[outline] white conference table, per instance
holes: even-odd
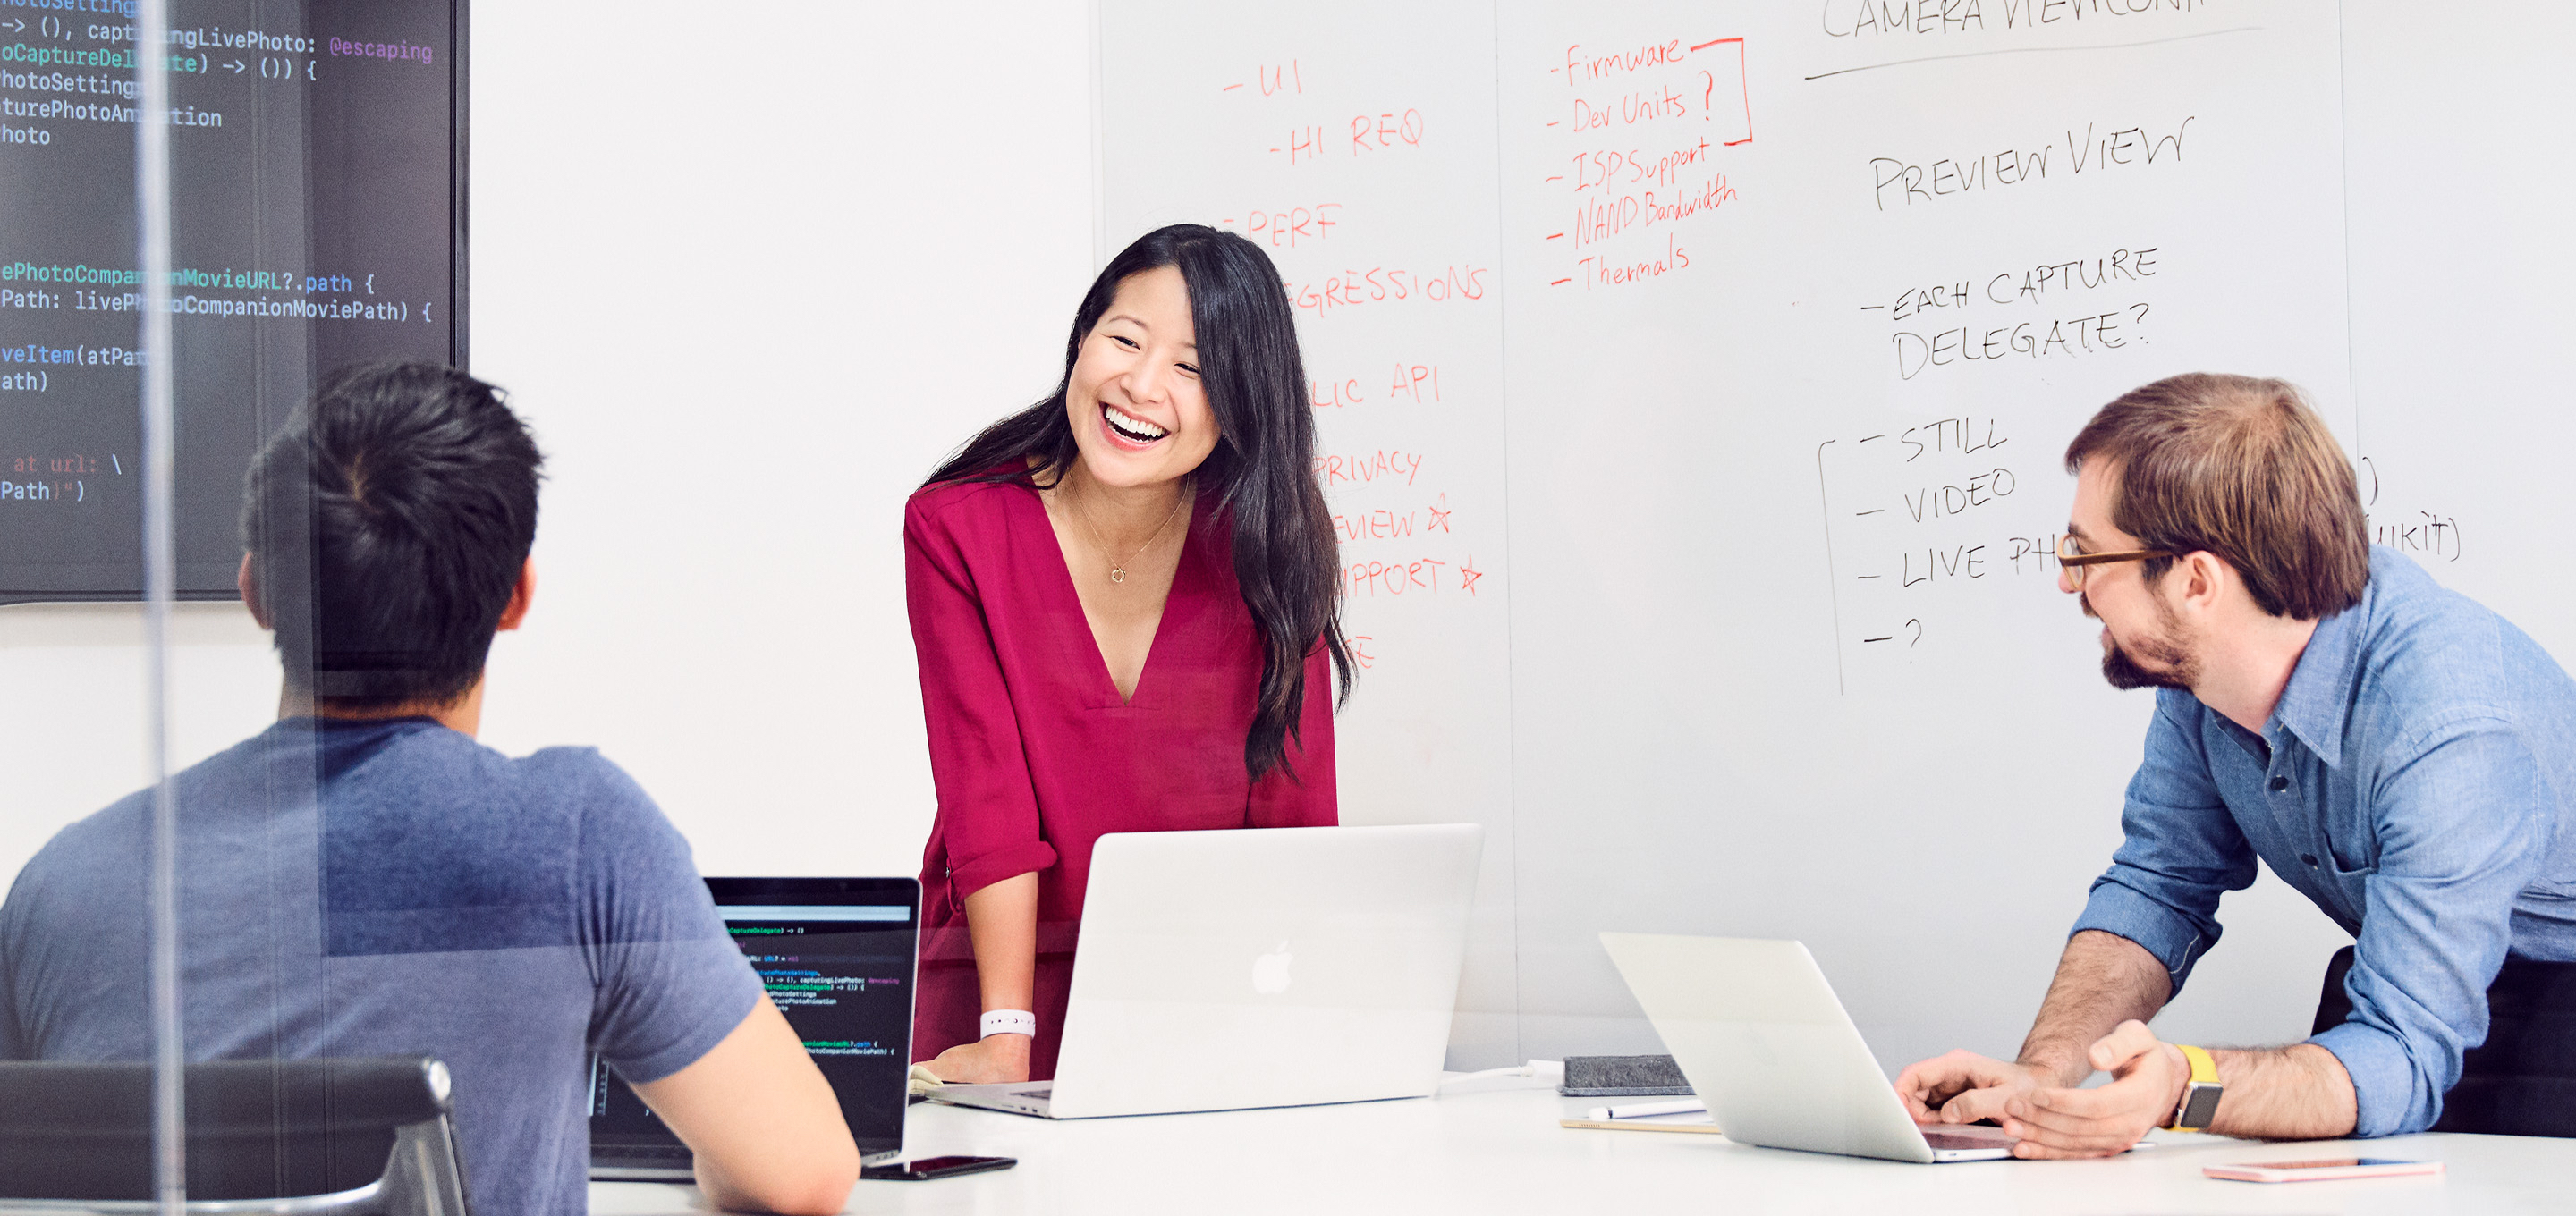
[[[1118,1213],[1572,1213],[1641,1216],[1678,1212],[2119,1216],[2123,1214],[2576,1214],[2576,1140],[2434,1134],[2374,1141],[2284,1145],[2159,1132],[2160,1146],[2111,1160],[1913,1165],[1745,1147],[1708,1134],[1567,1129],[1556,1122],[1602,1100],[1565,1099],[1524,1080],[1470,1083],[1435,1098],[1319,1107],[1058,1122],[923,1103],[911,1108],[908,1157],[964,1154],[1018,1157],[1012,1170],[921,1182],[859,1182],[849,1213]],[[2205,1163],[2329,1155],[2336,1151],[2445,1161],[2446,1176],[2266,1185],[2208,1180],[2198,1172]],[[705,1212],[694,1187],[595,1182],[591,1211],[612,1216]]]

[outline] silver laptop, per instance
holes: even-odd
[[[1603,932],[1603,944],[1663,1042],[1725,1136],[1743,1144],[1921,1163],[1938,1163],[2009,1158],[2015,1139],[1998,1128],[1978,1126],[1926,1129],[1916,1124],[1802,942]]]
[[[944,1086],[931,1095],[936,1101],[1056,1119],[1256,1108],[1427,1096],[1435,1093],[1446,1052],[1481,848],[1481,827],[1462,825],[1159,832],[1104,835],[1094,853],[1056,1073],[1051,1083]]]

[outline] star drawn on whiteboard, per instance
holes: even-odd
[[[1428,507],[1429,519],[1426,529],[1437,528],[1445,532],[1451,531],[1449,517],[1453,512],[1449,509],[1445,509],[1445,494],[1440,495],[1438,500],[1443,506]]]
[[[1472,594],[1475,590],[1476,581],[1483,576],[1482,572],[1476,570],[1473,566],[1473,560],[1471,555],[1460,568],[1460,573],[1462,577],[1462,588]]]

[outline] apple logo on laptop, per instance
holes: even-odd
[[[1252,986],[1257,994],[1272,995],[1286,991],[1291,985],[1291,967],[1294,957],[1287,942],[1283,941],[1273,951],[1255,958],[1252,968]]]

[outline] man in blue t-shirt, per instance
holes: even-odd
[[[496,630],[516,629],[529,609],[540,456],[524,427],[490,387],[451,369],[413,363],[344,373],[293,414],[253,463],[244,510],[243,600],[276,637],[286,679],[276,726],[178,775],[182,994],[191,1060],[427,1054],[448,1064],[470,1198],[483,1213],[586,1211],[588,1060],[595,1051],[696,1151],[699,1182],[720,1207],[838,1212],[855,1180],[859,1156],[832,1092],[724,929],[681,836],[626,773],[590,749],[552,748],[515,760],[477,744],[485,656]],[[147,999],[149,796],[138,793],[60,832],[21,872],[0,911],[0,1059],[129,1060],[151,1057]]]

